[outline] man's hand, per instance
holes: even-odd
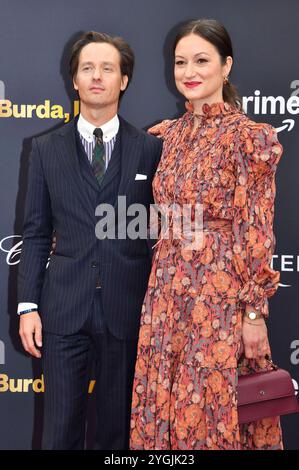
[[[41,353],[35,346],[42,347],[42,326],[41,319],[37,311],[26,313],[27,314],[20,315],[20,319],[19,332],[22,342],[24,348],[26,352],[37,358],[41,358]]]

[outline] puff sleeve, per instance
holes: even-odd
[[[148,129],[148,131],[147,132],[159,138],[160,138],[164,139],[167,133],[172,127],[172,125],[178,120],[174,119],[176,120],[164,120]]]
[[[282,147],[277,138],[276,130],[270,125],[253,123],[240,131],[236,165],[237,171],[237,180],[234,197],[233,238],[233,264],[241,281],[241,285],[239,293],[239,300],[260,311],[264,317],[268,317],[268,300],[277,290],[280,276],[279,272],[273,270],[270,266],[275,247],[275,237],[273,231],[274,205],[275,195],[275,173],[282,154]]]

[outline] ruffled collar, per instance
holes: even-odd
[[[186,108],[189,113],[198,118],[210,118],[222,116],[222,115],[233,114],[237,112],[240,112],[237,108],[233,106],[228,103],[221,102],[217,103],[214,103],[210,105],[206,103],[202,106],[202,114],[198,114],[194,112],[194,108],[192,104],[190,102],[186,102],[185,105]]]

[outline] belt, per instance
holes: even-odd
[[[198,227],[196,231],[198,233],[210,232],[231,233],[232,231],[232,221],[225,219],[206,219],[204,218],[202,226]],[[160,244],[164,240],[170,240],[173,244],[174,239],[172,234],[170,233],[169,226],[166,231],[161,232],[160,238],[153,248]],[[183,240],[187,234],[182,234],[182,236],[175,240],[178,242]],[[170,225],[171,227],[173,220],[171,220]],[[190,233],[192,234],[192,230]],[[194,231],[193,234],[194,236]]]
[[[203,231],[218,231],[228,233],[232,231],[232,222],[231,220],[223,219],[204,219],[203,222]]]

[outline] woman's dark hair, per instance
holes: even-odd
[[[110,44],[115,47],[118,51],[120,55],[120,67],[122,76],[128,76],[128,86],[132,78],[134,66],[134,53],[129,44],[125,42],[123,38],[119,37],[112,37],[107,34],[93,31],[88,31],[83,34],[75,43],[72,48],[69,66],[70,73],[72,80],[74,79],[78,70],[79,58],[82,48],[91,43],[106,43]],[[120,98],[124,94],[125,90],[120,92]]]
[[[220,55],[223,66],[224,65],[228,56],[233,57],[233,50],[230,36],[224,26],[216,20],[212,19],[201,19],[197,20],[193,20],[186,23],[180,28],[174,42],[173,49],[174,54],[178,43],[182,38],[190,35],[191,34],[196,34],[211,43],[217,50]],[[223,100],[228,103],[240,109],[242,108],[242,101],[238,94],[235,86],[229,82],[223,84]]]

